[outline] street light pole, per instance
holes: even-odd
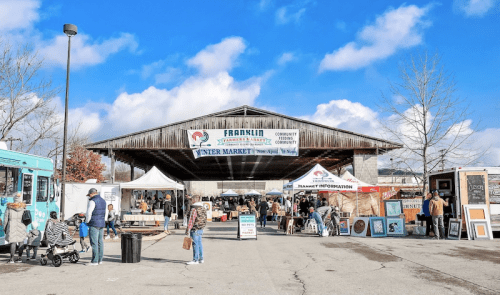
[[[64,126],[63,149],[62,179],[61,188],[61,200],[60,217],[64,222],[65,194],[66,170],[67,156],[67,136],[68,114],[68,109],[69,87],[70,59],[71,41],[71,37],[77,35],[77,26],[70,24],[64,24],[63,29],[64,33],[68,36],[68,48],[67,67],[66,84],[65,107]]]

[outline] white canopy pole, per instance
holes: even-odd
[[[358,198],[358,192],[356,189],[356,205],[357,213],[357,217],[359,217],[359,213]]]

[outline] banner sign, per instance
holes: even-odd
[[[299,150],[299,129],[212,129],[210,130],[187,130],[189,145],[193,152],[195,159],[202,157],[219,156],[235,156],[256,155],[279,156],[298,156]]]

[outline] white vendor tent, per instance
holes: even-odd
[[[246,196],[260,196],[261,194],[254,190],[251,190],[251,191],[244,194]]]
[[[230,189],[231,190],[226,191],[226,192],[221,194],[222,197],[230,197],[239,196],[239,194]]]
[[[319,164],[316,164],[312,169],[302,176],[282,186],[284,190],[292,191],[294,197],[294,190],[315,190],[317,191],[322,190],[347,191],[357,191],[358,186],[356,183],[352,183],[340,178],[329,172],[323,167]],[[292,217],[294,212],[292,206]],[[294,203],[294,199],[292,199],[292,204]]]
[[[364,182],[363,182],[355,177],[348,171],[345,172],[345,173],[341,175],[341,178],[351,183],[355,183],[359,186],[357,187],[371,187],[375,186]]]
[[[284,194],[276,189],[274,189],[265,194],[268,195],[282,195]]]
[[[163,190],[167,189],[178,190],[184,190],[184,185],[178,183],[166,176],[158,169],[154,166],[144,175],[136,180],[120,184],[120,189],[134,189],[157,190]]]

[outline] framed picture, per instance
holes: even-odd
[[[403,207],[402,200],[386,200],[384,201],[384,205],[385,213],[386,217],[400,217],[401,214],[403,214]]]
[[[341,218],[340,221],[339,226],[340,224],[340,235],[349,235],[351,234],[350,227],[350,223],[348,218]]]
[[[386,219],[387,218],[381,217],[371,217],[369,220],[370,225],[371,237],[385,237],[387,236]]]
[[[453,219],[453,218],[449,220],[448,237],[448,239],[460,240],[462,227],[462,220],[460,219]]]
[[[471,221],[471,226],[473,229],[473,236],[475,240],[488,239],[488,240],[493,238],[492,237],[489,228],[490,228],[486,221]]]
[[[413,233],[412,233],[413,235],[424,236],[426,235],[426,227],[424,226],[416,226],[414,227],[413,228]]]
[[[490,218],[488,208],[486,204],[470,204],[468,205],[463,205],[464,212],[467,230],[468,240],[476,239],[476,233],[475,229],[472,224],[474,222],[484,222],[486,225],[485,231],[486,229],[489,239],[493,239],[492,231],[490,222]]]
[[[406,236],[405,222],[405,218],[391,218],[387,217],[386,220],[387,227],[386,225],[387,236]]]
[[[354,218],[352,227],[351,232],[351,236],[360,237],[366,237],[369,226],[370,220],[370,218],[364,217],[357,217],[355,218]]]

